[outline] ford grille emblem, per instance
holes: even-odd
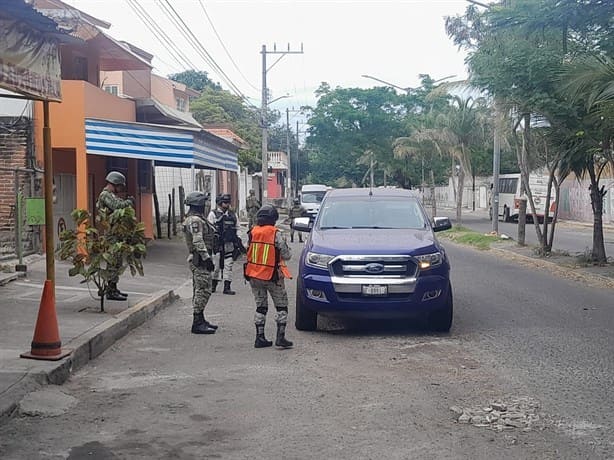
[[[384,265],[383,265],[379,263],[370,263],[365,266],[365,270],[369,273],[380,273],[384,271]]]

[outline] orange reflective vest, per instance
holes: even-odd
[[[248,277],[265,281],[270,281],[276,279],[278,267],[282,277],[291,278],[291,275],[285,263],[281,258],[278,250],[275,246],[275,237],[278,230],[275,226],[270,225],[256,226],[251,229],[250,243],[247,252],[247,261],[244,274]]]

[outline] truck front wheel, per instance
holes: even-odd
[[[313,331],[317,329],[317,313],[307,308],[304,304],[303,299],[303,295],[300,283],[297,282],[296,299],[295,324],[296,330],[307,331]]]

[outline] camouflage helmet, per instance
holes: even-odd
[[[294,198],[293,200],[293,204],[296,205],[300,204],[300,199],[298,198]]]
[[[206,202],[208,197],[205,193],[198,191],[193,191],[188,194],[184,201],[185,206],[204,207]]]
[[[121,185],[125,186],[126,184],[126,180],[125,176],[121,173],[117,171],[112,171],[107,174],[105,181],[114,185]]]
[[[278,220],[279,216],[277,209],[272,205],[268,204],[263,206],[257,211],[256,218],[258,225],[274,225],[277,220]]]
[[[222,194],[217,196],[216,201],[217,204],[224,203],[229,203],[231,202],[231,198],[230,194]]]
[[[252,189],[249,190],[249,195],[255,195],[255,191]]]

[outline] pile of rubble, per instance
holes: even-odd
[[[449,409],[456,414],[456,419],[458,423],[471,424],[477,427],[482,427],[498,431],[520,429],[524,431],[528,431],[538,428],[542,428],[540,422],[542,418],[538,412],[539,408],[539,403],[529,398],[513,398],[509,402],[497,401],[493,402],[486,406],[474,408],[462,408],[458,406],[453,406]]]

